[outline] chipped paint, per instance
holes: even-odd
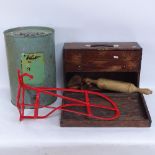
[[[27,77],[24,77],[24,82],[28,84],[40,84],[44,82],[44,57],[43,53],[22,53],[21,56],[21,68],[23,73],[27,72],[28,73],[34,76],[35,78],[31,80]]]

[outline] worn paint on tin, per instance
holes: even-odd
[[[7,55],[8,63],[9,74],[11,93],[11,100],[14,105],[16,105],[16,96],[18,85],[17,74],[17,70],[20,69],[22,73],[26,72],[33,75],[34,78],[31,82],[28,78],[24,78],[24,82],[35,87],[56,87],[56,75],[55,54],[54,32],[54,30],[53,29],[45,27],[36,27],[38,26],[33,27],[29,26],[30,27],[23,27],[15,28],[7,30],[4,32],[5,38]],[[40,100],[41,105],[49,105],[55,101],[56,97],[49,96],[41,93]],[[29,104],[30,103],[34,103],[36,98],[36,96],[35,92],[30,90],[26,90],[25,93],[25,103]],[[24,58],[24,54],[28,55],[28,59]],[[37,56],[36,56],[32,54],[37,54]]]
[[[44,69],[44,57],[43,53],[22,53],[21,56],[21,67],[22,73],[28,73],[32,75],[33,75],[33,79],[27,78],[29,77],[24,77],[24,83],[31,84],[31,85],[35,84],[39,84],[43,83],[45,78]]]

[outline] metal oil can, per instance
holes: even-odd
[[[30,26],[26,27],[19,27],[11,29],[4,31],[5,40],[6,46],[8,67],[10,83],[11,95],[11,101],[15,106],[16,104],[16,98],[18,81],[17,78],[17,70],[20,69],[21,73],[27,73],[31,74],[34,77],[31,81],[28,77],[24,77],[24,83],[28,84],[32,86],[41,87],[41,86],[46,87],[56,87],[56,73],[55,54],[54,31],[54,29],[46,27],[40,27],[36,26],[32,27],[33,26]],[[25,93],[25,103],[30,104],[34,103],[36,96],[35,92],[31,90],[27,90]],[[49,96],[47,95],[41,94],[40,103],[42,105],[48,105],[52,103],[56,100],[56,97]]]

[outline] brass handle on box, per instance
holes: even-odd
[[[104,50],[108,48],[118,48],[119,46],[118,44],[91,44],[91,45],[89,45],[89,47],[100,47],[97,50]],[[88,45],[87,46],[88,46]]]
[[[107,44],[94,44],[90,45],[90,47],[115,47],[113,45]]]

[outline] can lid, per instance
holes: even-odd
[[[6,30],[5,32],[4,30],[4,35],[7,36],[20,37],[24,38],[22,37],[31,37],[29,38],[36,37],[40,37],[49,35],[53,33],[54,33],[54,29],[52,28],[47,27],[33,26],[27,26],[25,27],[18,27]]]

